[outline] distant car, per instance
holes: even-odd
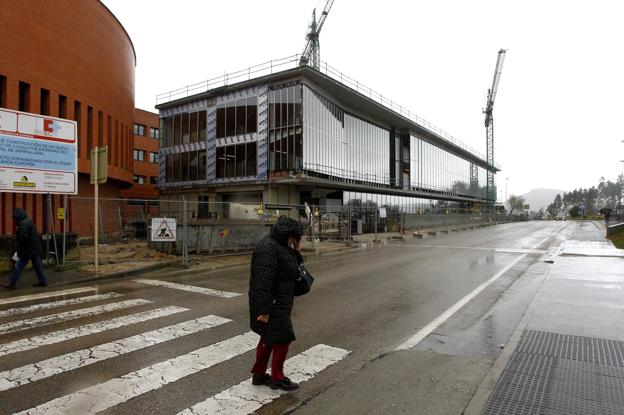
[[[559,212],[558,214],[557,212],[556,219],[557,221],[562,220],[566,220],[566,213],[564,212]]]

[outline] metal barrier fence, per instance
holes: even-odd
[[[327,241],[350,243],[355,235],[367,233],[397,232],[409,228],[438,223],[434,218],[445,217],[446,221],[477,220],[487,219],[487,215],[472,210],[432,208],[402,212],[397,208],[385,207],[385,211],[381,216],[379,207],[373,204],[338,206],[276,205],[262,206],[242,203],[222,203],[179,200],[100,199],[96,210],[94,198],[76,197],[64,198],[61,208],[65,215],[59,216],[55,244],[51,244],[52,255],[62,267],[93,265],[95,260],[94,233],[96,212],[99,223],[99,264],[148,263],[180,262],[187,263],[202,254],[229,254],[250,251],[269,232],[271,227],[281,215],[296,219],[304,229],[304,243],[313,248],[316,243]],[[170,233],[172,237],[169,241],[163,241],[159,234]]]

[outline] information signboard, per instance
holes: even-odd
[[[77,123],[74,121],[16,111],[0,108],[0,192],[41,193],[64,194],[77,194],[78,190],[77,153]]]

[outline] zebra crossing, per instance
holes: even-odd
[[[22,387],[36,386],[38,382],[54,381],[55,376],[81,377],[81,370],[98,363],[114,366],[117,359],[155,347],[171,346],[193,335],[215,330],[218,326],[228,327],[234,323],[232,319],[207,313],[200,316],[193,312],[192,306],[181,307],[170,304],[160,304],[152,299],[130,298],[116,292],[100,293],[90,289],[74,289],[33,296],[23,296],[14,301],[0,299],[0,365],[0,401],[4,393],[19,394]],[[254,351],[260,338],[253,332],[244,332],[198,347],[195,342],[192,350],[185,349],[172,357],[130,368],[127,373],[118,372],[95,384],[76,382],[73,388],[62,392],[44,402],[24,400],[17,414],[96,414],[104,411],[117,413],[116,407],[164,387],[175,388],[177,382],[203,371],[209,372],[214,366],[228,363],[239,356]],[[280,397],[284,392],[250,384],[250,373],[240,373],[241,383],[228,386],[222,391],[211,396],[193,397],[186,410],[178,408],[170,412],[188,415],[211,414],[249,414]],[[294,382],[304,382],[348,356],[350,352],[341,348],[318,344],[286,360],[285,371]],[[197,286],[154,280],[134,280],[139,285],[146,284],[163,289],[175,289],[220,298],[213,301],[227,301],[241,294]],[[107,331],[122,328],[131,335],[99,342]],[[25,357],[38,356],[30,361],[18,358],[13,366],[7,356],[35,350],[40,350]],[[88,341],[98,335],[98,344],[79,347],[68,341],[78,339]],[[47,345],[59,345],[58,351],[65,341],[71,346],[63,353],[55,352],[47,353]],[[107,314],[114,311],[127,313],[120,317],[109,318]],[[133,312],[132,307],[152,307],[148,311]],[[149,323],[150,330],[141,330],[142,323]],[[27,337],[30,329],[36,329],[38,334]],[[62,324],[70,328],[55,329],[55,324]],[[84,324],[81,319],[99,320]],[[169,319],[165,325],[158,322],[163,318]],[[3,305],[15,307],[2,309]],[[64,307],[73,308],[65,312]],[[171,325],[171,319],[178,321]]]

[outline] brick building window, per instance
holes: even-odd
[[[6,103],[7,91],[7,81],[5,76],[1,75],[0,76],[0,107],[6,108],[7,107]]]
[[[150,176],[150,184],[155,185],[158,183],[158,178],[154,176]]]
[[[58,100],[58,114],[60,118],[67,118],[67,97],[63,95],[59,95]]]
[[[145,134],[145,126],[140,124],[134,124],[134,134],[137,135],[144,136]]]
[[[145,151],[143,150],[134,149],[133,152],[133,159],[137,161],[144,161],[145,159]]]
[[[150,127],[150,137],[152,138],[159,139],[160,137],[160,130],[157,128]]]
[[[134,176],[134,183],[137,184],[145,184],[145,176],[135,175]]]
[[[30,84],[19,81],[19,100],[18,111],[30,112]]]
[[[158,153],[152,152],[150,152],[150,159],[149,161],[153,163],[158,163]]]
[[[46,89],[42,88],[41,87],[40,94],[40,114],[43,115],[50,115],[50,91]]]

